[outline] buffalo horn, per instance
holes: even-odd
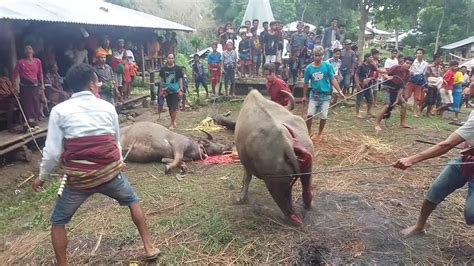
[[[213,136],[209,133],[204,130],[199,130],[202,132],[206,134],[208,139],[208,140],[212,141],[213,140]]]

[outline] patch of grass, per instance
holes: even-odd
[[[53,181],[48,183],[39,193],[23,193],[8,197],[1,197],[0,204],[0,228],[0,232],[3,233],[7,231],[15,231],[21,228],[31,229],[32,228],[45,228],[49,223],[49,211],[42,207],[47,203],[50,203],[56,197],[59,185],[58,181]],[[13,224],[12,221],[16,221]]]
[[[134,95],[140,95],[149,94],[150,92],[150,91],[149,87],[143,86],[137,85],[139,86],[133,86],[131,89],[131,94]]]

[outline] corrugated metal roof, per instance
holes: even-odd
[[[131,9],[100,1],[58,0],[17,0],[13,1],[3,0],[0,3],[0,19],[21,20],[27,20],[53,22],[75,23],[80,24],[120,26],[184,31],[194,31],[194,29],[171,21],[148,14]]]
[[[471,43],[474,43],[474,36],[473,36],[466,38],[466,39],[455,42],[441,47],[441,49],[449,50],[457,48]]]

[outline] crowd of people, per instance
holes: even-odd
[[[263,32],[258,33],[260,20],[247,21],[236,31],[230,22],[218,28],[216,40],[211,43],[211,50],[207,56],[207,68],[196,53],[192,61],[192,78],[198,96],[200,87],[204,88],[206,96],[222,94],[222,86],[216,87],[222,80],[225,95],[235,95],[234,86],[236,74],[242,77],[267,77],[271,75],[283,80],[292,93],[301,78],[304,84],[304,100],[308,102],[308,118],[319,115],[321,121],[316,138],[321,138],[329,107],[339,100],[355,94],[355,113],[358,118],[363,118],[359,110],[365,101],[367,108],[367,116],[376,118],[375,129],[381,130],[381,120],[390,117],[394,107],[400,106],[400,127],[410,128],[406,121],[407,104],[413,98],[413,116],[418,117],[425,108],[428,118],[434,114],[442,115],[446,110],[454,112],[457,120],[463,98],[467,105],[471,94],[470,89],[466,89],[471,82],[472,72],[465,67],[457,68],[458,62],[450,62],[449,67],[444,67],[440,54],[435,54],[430,65],[425,59],[425,51],[421,48],[416,51],[415,57],[402,55],[395,49],[391,51],[389,58],[381,59],[379,50],[373,49],[360,60],[357,54],[358,47],[349,39],[345,38],[344,27],[338,26],[338,19],[332,19],[329,27],[313,32],[302,22],[297,22],[297,31],[289,35],[283,31],[283,24],[277,21],[263,22]],[[188,78],[183,67],[175,66],[174,57],[167,60],[164,70],[160,72],[160,96],[158,100],[158,108],[160,114],[166,99],[170,107],[171,129],[176,127],[176,110],[185,108],[186,103],[185,98],[188,93]],[[378,90],[382,92],[383,106],[375,116],[371,109],[376,104]],[[272,83],[275,79],[267,81],[267,87],[273,87],[272,91],[278,91]],[[290,54],[289,60],[283,60],[282,56],[284,52]],[[285,38],[289,41],[285,51],[283,51]],[[206,69],[211,80],[209,91]],[[218,44],[222,44],[223,52],[218,52]],[[312,119],[307,119],[309,129]],[[238,35],[241,39],[235,47]]]
[[[35,129],[40,121],[44,120],[52,107],[69,98],[73,94],[59,72],[60,65],[64,71],[80,63],[91,64],[94,68],[101,84],[100,88],[95,92],[96,96],[116,105],[130,97],[133,79],[139,74],[139,68],[135,58],[137,50],[130,40],[126,42],[121,37],[115,40],[115,45],[112,45],[109,36],[105,35],[100,39],[96,38],[82,39],[73,42],[77,45],[70,44],[62,51],[50,45],[43,49],[39,57],[35,52],[34,45],[27,43],[24,47],[23,58],[19,59],[11,74],[6,67],[0,67],[0,100],[7,113],[7,127],[10,132],[24,132],[27,126],[21,122],[26,117],[29,126]],[[163,54],[175,54],[177,46],[176,33],[167,31],[164,38],[153,33],[151,40],[146,44],[147,48],[144,56],[146,65],[151,69],[157,69],[161,68]]]

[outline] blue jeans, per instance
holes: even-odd
[[[374,100],[373,97],[373,93],[372,88],[368,89],[363,87],[360,93],[356,95],[356,105],[360,106],[365,98],[367,102],[367,104],[372,104]]]
[[[468,182],[468,192],[465,203],[464,214],[467,224],[474,224],[474,180],[467,181],[467,179],[461,176],[461,165],[446,165],[442,171],[436,179],[431,185],[425,196],[426,200],[432,203],[437,204],[441,203],[446,197],[456,190],[463,187]],[[460,156],[448,162],[454,164],[462,162],[462,157]]]
[[[208,92],[208,88],[206,79],[203,77],[197,77],[195,80],[195,86],[197,94],[199,94],[199,88],[201,84],[202,84],[207,94]]]
[[[57,198],[56,203],[51,215],[51,223],[55,225],[64,225],[68,223],[77,210],[86,199],[96,193],[99,193],[110,197],[118,201],[121,206],[129,206],[135,203],[139,200],[132,188],[125,174],[119,173],[115,178],[110,181],[95,188],[89,189],[73,189],[65,187],[63,191],[62,196]]]
[[[319,113],[319,118],[323,120],[326,120],[328,116],[328,112],[330,105],[331,99],[331,95],[329,94],[322,94],[320,95],[311,97],[309,101],[308,106],[307,115],[308,117],[313,116]]]

